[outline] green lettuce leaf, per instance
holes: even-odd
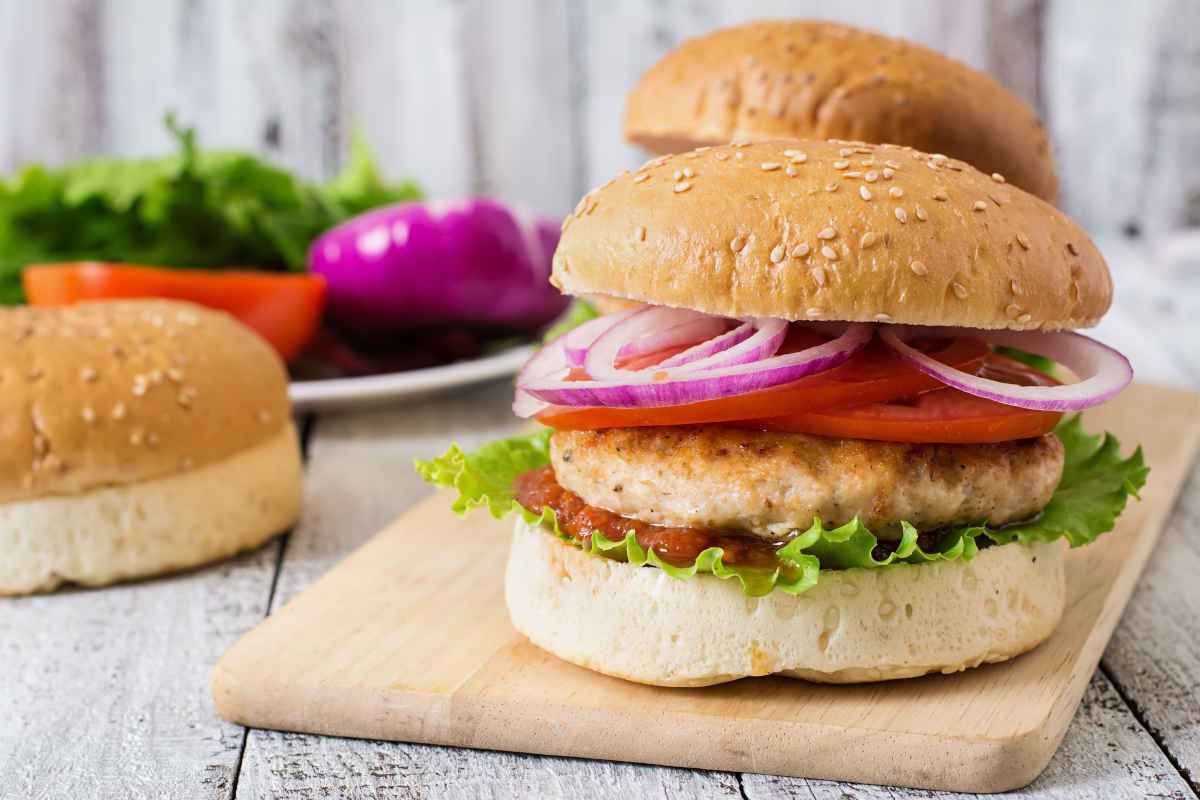
[[[164,157],[141,159],[93,159],[54,170],[35,164],[0,182],[0,304],[22,302],[20,271],[26,264],[78,260],[105,260],[184,268],[219,268],[247,266],[271,270],[304,270],[309,244],[322,232],[369,207],[421,197],[419,189],[411,183],[392,185],[381,181],[363,137],[355,136],[346,169],[327,184],[311,183],[240,150],[200,150],[193,130],[179,127],[170,116],[165,123],[180,149]]]
[[[900,540],[890,549],[881,546],[876,536],[858,519],[830,529],[817,519],[778,551],[779,566],[774,570],[724,564],[722,548],[712,547],[701,552],[693,564],[682,566],[664,563],[655,552],[641,547],[631,531],[624,539],[610,540],[599,534],[591,535],[589,550],[596,555],[618,559],[636,566],[653,566],[680,580],[702,573],[738,581],[746,594],[756,596],[778,590],[797,595],[817,585],[821,570],[860,568],[877,569],[900,563],[916,564],[942,560],[972,560],[979,552],[978,538],[985,537],[993,543],[1052,541],[1064,537],[1074,547],[1086,544],[1113,528],[1130,495],[1136,496],[1149,474],[1140,448],[1122,460],[1118,441],[1110,434],[1090,436],[1083,431],[1079,414],[1063,421],[1056,431],[1066,450],[1063,478],[1043,513],[1030,522],[993,529],[981,524],[938,531],[932,546],[922,547],[918,529],[902,521]],[[452,509],[461,514],[484,505],[496,519],[517,512],[530,524],[540,524],[570,544],[579,545],[578,539],[560,530],[552,510],[535,513],[517,504],[512,484],[520,474],[549,465],[550,428],[533,433],[490,443],[469,454],[454,445],[439,458],[416,462],[416,469],[427,482],[457,491]]]
[[[591,320],[600,316],[599,312],[593,305],[583,298],[574,298],[566,310],[547,330],[543,338],[544,342],[548,342]]]

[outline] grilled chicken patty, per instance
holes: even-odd
[[[898,539],[901,519],[923,530],[984,521],[997,525],[1029,518],[1045,507],[1061,477],[1064,460],[1063,444],[1054,436],[994,444],[906,444],[735,429],[716,425],[555,432],[550,446],[557,482],[592,505],[653,524],[738,531],[773,537],[790,528],[808,528],[816,516],[827,524],[843,524],[857,516],[882,539]]]

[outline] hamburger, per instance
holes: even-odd
[[[769,673],[826,682],[873,681],[955,671],[1012,658],[1047,638],[1060,620],[1065,602],[1064,551],[1105,534],[1147,476],[1140,450],[1126,457],[1112,436],[1085,434],[1079,411],[1111,398],[1133,379],[1125,357],[1074,330],[1096,324],[1111,304],[1112,283],[1101,254],[1078,225],[1046,202],[955,159],[885,143],[792,140],[708,147],[656,159],[588,194],[564,225],[551,279],[566,294],[601,294],[645,305],[596,318],[546,344],[519,375],[514,410],[546,427],[466,453],[456,447],[417,467],[428,480],[457,490],[456,510],[482,506],[517,518],[505,577],[507,605],[516,630],[560,658],[609,675],[663,686],[700,686]]]
[[[50,591],[66,583],[95,586],[189,568],[260,545],[295,522],[300,506],[301,464],[297,436],[291,419],[285,368],[269,344],[228,315],[185,303],[166,301],[91,302],[65,308],[17,308],[0,311],[0,569],[0,595]]]
[[[918,44],[834,23],[802,20],[770,20],[723,29],[684,42],[651,68],[628,96],[624,128],[627,140],[659,154],[742,140],[769,140],[790,137],[813,139],[841,138],[902,144],[964,160],[986,173],[1003,173],[1013,184],[1054,203],[1058,183],[1047,135],[1035,112],[998,82],[984,73]]]

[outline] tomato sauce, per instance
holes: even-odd
[[[548,507],[555,511],[560,529],[588,546],[592,532],[598,531],[608,540],[623,540],[631,530],[642,547],[653,551],[666,563],[679,566],[690,566],[702,551],[710,547],[722,547],[724,564],[753,567],[774,568],[779,565],[776,553],[788,540],[770,540],[748,534],[729,533],[706,529],[660,526],[629,518],[589,505],[578,496],[562,487],[557,481],[551,465],[519,475],[514,484],[517,501],[524,507],[537,513]]]

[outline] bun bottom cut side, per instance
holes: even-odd
[[[0,595],[50,591],[66,583],[98,586],[185,569],[224,558],[260,545],[292,525],[298,517],[301,499],[301,462],[296,431],[290,424],[266,441],[223,460],[170,476],[126,485],[99,488],[77,494],[50,496],[0,505]]]
[[[655,568],[640,568],[584,552],[518,519],[506,572],[506,599],[513,625],[534,644],[571,663],[622,679],[660,686],[695,687],[772,674],[828,683],[855,683],[914,677],[933,672],[952,673],[982,664],[1008,660],[1046,640],[1061,619],[1065,602],[1064,544],[1060,541],[1030,545],[1010,544],[983,549],[974,560],[823,572],[817,586],[796,597],[777,590],[761,598],[745,597],[738,582],[704,575],[678,581]]]

